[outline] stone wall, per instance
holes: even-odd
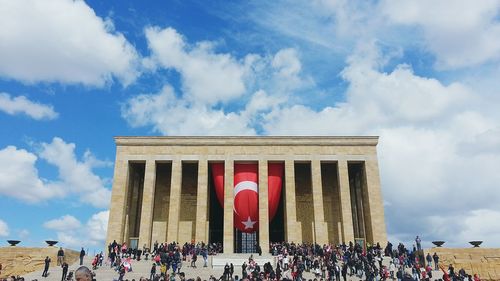
[[[58,247],[50,247],[42,248],[10,246],[0,248],[0,262],[3,266],[0,276],[0,278],[15,275],[24,275],[31,272],[43,270],[45,257],[48,256],[51,258],[51,262],[50,267],[54,267],[57,266],[57,253],[59,249]],[[69,264],[75,263],[79,258],[79,252],[68,249],[64,249],[65,255],[65,261]]]
[[[451,263],[453,265],[457,273],[462,267],[469,275],[478,274],[482,280],[500,280],[500,248],[432,248],[425,250],[425,255],[437,253],[440,258],[440,265],[444,266],[446,270]]]

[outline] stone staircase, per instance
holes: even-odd
[[[429,253],[432,255],[436,252],[440,258],[440,264],[446,268],[452,263],[457,273],[462,267],[469,275],[478,274],[482,280],[500,280],[500,249],[496,248],[435,248],[431,248],[426,250],[425,254]]]
[[[249,257],[252,255],[254,261],[255,261],[261,266],[262,266],[269,261],[274,268],[276,264],[275,259],[276,258],[269,254],[263,254],[261,257],[257,254],[247,254],[235,253],[233,254],[221,254],[211,257],[211,267],[215,269],[223,269],[226,264],[230,264],[232,263],[235,269],[240,269],[245,261],[248,265]]]

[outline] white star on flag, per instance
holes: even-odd
[[[248,217],[247,221],[242,221],[242,225],[243,224],[245,225],[245,229],[252,229],[254,225],[256,222],[257,221],[252,221],[250,217]]]

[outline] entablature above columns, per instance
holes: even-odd
[[[346,161],[362,161],[377,160],[377,155],[164,155],[124,154],[119,155],[119,160],[134,161],[140,162],[153,160],[159,162],[166,161],[180,160],[183,161],[201,161],[199,160],[216,161],[232,160],[235,161],[257,161],[261,160],[274,161],[284,161],[288,160],[299,161],[310,161],[314,160],[327,161],[337,161],[341,160]]]

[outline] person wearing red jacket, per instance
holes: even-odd
[[[440,265],[440,269],[441,269],[443,273],[443,278],[441,278],[445,281],[449,281],[451,280],[449,275],[447,271],[445,270],[444,270],[443,266]]]

